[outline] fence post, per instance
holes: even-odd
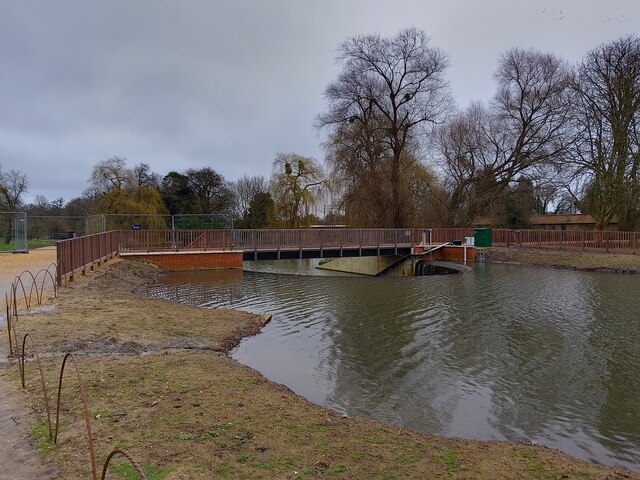
[[[57,259],[56,266],[56,283],[58,287],[62,287],[62,271],[64,260],[61,263],[60,261],[62,258],[62,250],[61,243],[59,240],[56,244],[56,255]]]

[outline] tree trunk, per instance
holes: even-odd
[[[393,228],[401,228],[405,226],[404,221],[403,208],[400,196],[400,162],[399,155],[394,153],[394,157],[392,165],[391,181],[392,183],[392,201],[393,223]]]

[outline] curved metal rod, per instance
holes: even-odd
[[[22,388],[26,388],[25,385],[25,350],[27,338],[29,338],[35,355],[36,361],[40,374],[41,383],[45,404],[49,434],[49,440],[52,441],[52,433],[51,416],[49,404],[49,401],[43,367],[34,341],[30,334],[26,333],[23,338],[21,355],[19,361],[21,374]]]
[[[23,270],[18,277],[22,279],[23,274],[28,274],[31,278],[32,281],[29,296],[29,303],[26,308],[30,308],[31,300],[34,287],[35,287],[36,291],[36,297],[39,297],[36,279],[31,271],[27,270]]]
[[[11,336],[12,326],[11,316],[10,312],[9,299],[7,292],[5,292],[6,315],[7,323],[7,331],[9,343],[10,351],[10,357],[13,357],[13,344]]]
[[[17,317],[17,305],[16,292],[17,288],[15,282],[11,284],[9,300],[10,300],[10,308],[12,311],[13,316]]]
[[[59,428],[60,405],[62,384],[65,366],[68,359],[71,359],[75,368],[82,400],[86,427],[87,438],[91,464],[93,480],[97,480],[97,473],[93,439],[86,395],[84,389],[78,365],[72,353],[67,353],[63,360],[60,372],[56,410],[56,417],[54,438],[53,440],[56,444]]]
[[[37,299],[38,305],[42,305],[42,298],[43,296],[45,283],[48,275],[52,282],[54,287],[54,296],[57,296],[56,292],[55,282],[50,272],[46,269],[41,269],[36,273],[35,277],[37,280],[41,273],[43,274],[39,295]],[[36,286],[36,293],[38,292]]]
[[[13,334],[14,347],[13,350],[15,355],[18,355],[19,351],[19,347],[16,330],[15,325],[18,319],[18,315],[15,299],[12,305],[10,300],[8,307],[7,319],[11,318],[11,331]],[[13,313],[11,310],[13,307]],[[11,341],[11,337],[9,340]]]
[[[14,281],[12,285],[13,286],[13,290],[14,310],[17,311],[17,301],[16,297],[17,287],[17,283],[18,281],[23,291],[23,295],[27,309],[31,308],[30,307],[30,301],[29,303],[30,298],[30,296],[28,300],[25,287],[21,277],[17,276]]]
[[[148,480],[143,470],[137,461],[127,452],[123,450],[119,449],[114,449],[109,455],[106,460],[103,467],[101,478],[101,480],[105,480],[107,469],[111,459],[117,454],[125,457],[132,464],[139,476],[141,480]]]

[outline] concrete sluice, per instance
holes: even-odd
[[[417,276],[445,275],[452,274],[459,274],[464,272],[470,270],[467,266],[446,262],[438,262],[420,261],[416,263],[414,270],[414,275]]]

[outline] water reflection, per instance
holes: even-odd
[[[431,277],[383,278],[313,276],[313,262],[282,261],[253,265],[254,272],[205,272],[171,275],[149,290],[151,294],[181,302],[210,307],[228,307],[275,314],[273,321],[259,336],[244,340],[233,356],[313,401],[353,415],[369,415],[427,433],[483,439],[504,439],[533,441],[561,449],[575,456],[636,469],[640,459],[640,327],[638,318],[640,277],[500,265],[481,265],[471,274]],[[302,266],[303,276],[275,274],[264,271],[289,272]]]

